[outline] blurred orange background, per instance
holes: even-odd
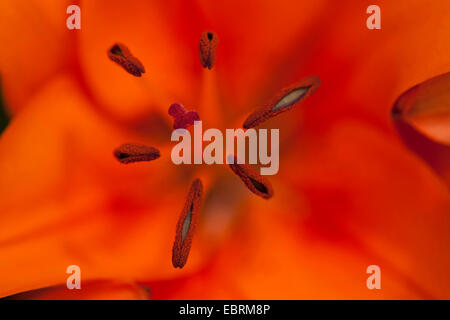
[[[432,156],[440,161],[439,169],[405,144],[394,127],[390,113],[397,98],[412,86],[450,70],[450,3],[446,1],[405,0],[387,1],[290,1],[248,0],[212,1],[0,0],[0,71],[5,107],[11,121],[0,136],[0,298],[23,293],[16,298],[107,299],[442,299],[450,299],[450,164],[448,145],[442,144]],[[276,194],[268,201],[249,192],[226,165],[176,166],[170,160],[172,120],[166,111],[174,101],[197,110],[206,126],[220,129],[241,127],[246,116],[287,86],[309,75],[319,75],[323,85],[300,106],[265,123],[264,128],[280,128],[280,171],[269,178]],[[171,257],[176,224],[192,180],[201,178],[204,185],[204,199],[188,262],[182,270],[172,268]],[[130,141],[158,147],[162,157],[156,161],[123,166],[111,154],[118,145]],[[108,59],[106,52],[116,42],[124,43],[145,66],[147,72],[140,78],[133,77]],[[211,29],[218,34],[217,60],[213,70],[202,69],[198,54],[198,42],[202,31]],[[76,264],[81,268],[82,290],[65,290],[67,266]],[[73,3],[81,7],[81,30],[66,29],[66,8]],[[368,30],[366,8],[372,4],[380,5],[382,30]],[[381,267],[381,290],[369,290],[366,286],[368,265]]]

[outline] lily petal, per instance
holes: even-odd
[[[190,43],[174,29],[178,22],[169,16],[170,12],[162,3],[134,0],[122,2],[101,1],[81,1],[85,15],[89,17],[80,39],[81,64],[88,83],[95,97],[107,112],[124,120],[133,120],[153,109],[166,110],[168,105],[174,101],[181,101],[189,105],[195,105],[194,100],[199,91],[194,84],[198,83],[201,72],[201,67],[198,61],[198,40]],[[104,53],[116,42],[120,42],[128,47],[135,57],[145,65],[146,73],[140,78],[135,78],[109,60]],[[197,24],[197,19],[192,19],[193,27]]]
[[[448,231],[450,227],[450,199],[447,188],[428,166],[405,150],[399,142],[371,127],[355,121],[345,121],[336,125],[321,139],[304,151],[300,163],[293,156],[289,163],[297,168],[293,171],[285,171],[281,168],[279,179],[291,180],[294,190],[303,194],[307,209],[305,225],[305,229],[324,240],[332,242],[341,242],[341,246],[354,245],[370,257],[371,264],[381,265],[413,292],[422,298],[446,298],[450,296],[450,279],[447,271],[450,266],[450,256],[442,253],[449,251],[450,237]],[[284,167],[290,168],[287,162]]]
[[[175,199],[185,197],[184,172],[177,175],[168,169],[172,166],[170,157],[163,157],[146,165],[123,166],[111,155],[114,148],[123,141],[136,141],[141,144],[142,139],[117,128],[96,113],[71,77],[63,77],[51,82],[32,101],[30,105],[15,117],[0,139],[0,194],[1,217],[0,232],[0,273],[9,276],[0,278],[0,297],[17,293],[65,283],[68,276],[65,272],[67,266],[75,264],[81,267],[84,281],[102,278],[121,279],[125,275],[130,278],[152,279],[162,277],[174,277],[178,275],[171,269],[171,246],[173,239],[173,227],[176,223],[180,207]],[[193,245],[187,273],[202,264],[201,246]],[[166,149],[162,149],[162,154],[169,153]]]
[[[74,41],[76,31],[69,31],[66,27],[66,8],[74,1],[64,0],[56,2],[49,0],[6,0],[0,2],[0,38],[2,45],[0,53],[0,70],[8,107],[13,112],[19,111],[30,98],[41,86],[47,80],[57,74],[70,68],[75,58]]]
[[[148,288],[132,283],[113,281],[100,280],[96,281],[91,281],[83,283],[81,290],[69,290],[65,285],[57,286],[30,291],[14,295],[6,298],[12,300],[148,300],[150,295],[150,291]]]
[[[450,73],[446,73],[421,83],[401,95],[396,102],[392,111],[393,120],[402,120],[413,126],[417,130],[429,138],[437,142],[450,146]]]
[[[428,80],[410,89],[400,96],[396,102],[392,111],[392,115],[394,123],[400,135],[408,146],[432,166],[443,178],[450,186],[450,76],[450,72]]]

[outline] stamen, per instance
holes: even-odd
[[[136,58],[132,55],[128,48],[124,44],[116,43],[109,49],[107,53],[109,58],[121,66],[129,73],[137,77],[141,77],[142,73],[145,73],[145,69],[141,62]]]
[[[191,204],[183,224],[182,231],[181,236],[182,234],[182,241],[184,241],[188,233],[189,229],[191,225],[192,216],[193,204]]]
[[[135,162],[147,161],[151,161],[156,159],[160,157],[160,153],[158,149],[149,146],[133,144],[124,144],[114,150],[114,155],[117,160],[123,164],[127,164]]]
[[[217,48],[218,40],[217,34],[211,31],[204,31],[201,35],[199,45],[199,55],[201,63],[204,68],[212,69],[215,63],[216,59],[216,52]]]
[[[402,126],[401,133],[405,138],[413,133],[407,134],[407,127],[411,127],[412,130],[418,131],[418,136],[422,135],[435,142],[445,145],[450,146],[450,72],[434,77],[418,84],[401,94],[394,104],[391,115],[398,130]],[[430,148],[427,148],[430,158],[436,158],[430,155],[433,153]],[[413,147],[415,150],[420,143],[415,142]]]
[[[270,111],[274,111],[280,109],[285,108],[294,104],[303,97],[305,93],[309,90],[310,86],[306,87],[301,87],[297,89],[295,89],[282,98]]]
[[[198,121],[201,119],[196,111],[186,111],[182,104],[178,103],[173,103],[169,108],[168,112],[174,119],[174,123],[173,125],[174,129],[184,128],[185,129],[189,126],[193,125],[194,121]]]
[[[246,129],[252,128],[281,113],[288,111],[298,105],[315,91],[318,89],[321,83],[319,78],[316,76],[310,76],[284,89],[266,105],[249,115],[242,126]]]
[[[234,158],[234,164],[229,164],[231,169],[244,183],[250,191],[259,196],[265,199],[270,199],[273,195],[273,189],[269,181],[258,173],[255,169],[249,165],[245,164],[238,164],[236,156]]]
[[[177,224],[175,240],[173,245],[172,256],[172,263],[175,268],[183,268],[187,261],[189,254],[192,242],[194,231],[197,223],[202,195],[203,187],[202,183],[200,179],[196,179],[191,185],[184,207],[181,213]]]

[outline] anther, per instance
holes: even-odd
[[[250,191],[259,196],[265,199],[270,199],[273,195],[273,189],[269,181],[261,175],[254,169],[250,165],[244,164],[238,164],[235,156],[233,165],[230,162],[229,166],[234,173],[241,179]]]
[[[124,144],[119,147],[115,149],[113,154],[118,161],[124,164],[127,164],[135,162],[147,161],[151,161],[156,159],[160,157],[160,153],[158,149],[149,146],[133,144]]]
[[[216,59],[216,53],[218,41],[218,37],[216,33],[209,31],[204,31],[201,35],[199,45],[199,55],[201,63],[204,68],[212,69],[215,63]]]
[[[125,45],[119,43],[115,43],[107,52],[109,58],[121,66],[129,73],[137,77],[141,77],[142,73],[145,73],[145,69],[143,65],[137,58],[133,56],[129,50]]]

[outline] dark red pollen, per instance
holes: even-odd
[[[310,76],[299,81],[288,87],[283,89],[272,99],[265,105],[258,109],[248,116],[243,125],[243,128],[247,129],[252,128],[280,114],[293,109],[300,104],[320,87],[321,82],[318,76]]]
[[[109,49],[107,53],[109,58],[116,63],[121,66],[129,73],[137,77],[141,77],[142,73],[145,73],[145,69],[143,65],[137,58],[133,56],[129,50],[124,44],[116,43]]]
[[[172,263],[175,268],[183,268],[187,261],[192,243],[193,236],[198,219],[199,213],[203,190],[203,186],[200,179],[196,179],[191,185],[187,198],[177,223],[176,232],[172,253]]]
[[[200,61],[204,69],[205,68],[212,69],[215,64],[216,58],[216,54],[218,42],[218,38],[217,34],[211,31],[204,31],[201,35],[199,43],[199,55]]]
[[[129,143],[128,144],[124,144],[114,150],[114,155],[117,160],[123,164],[127,164],[135,162],[150,161],[154,160],[160,157],[160,151],[153,147]]]

